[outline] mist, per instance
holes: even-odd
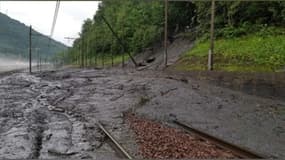
[[[0,72],[13,70],[18,69],[23,69],[28,68],[29,64],[27,61],[17,60],[10,58],[6,58],[0,57]]]

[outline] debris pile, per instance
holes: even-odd
[[[130,125],[131,129],[135,132],[136,136],[136,140],[139,146],[140,154],[145,158],[150,159],[155,158],[153,159],[180,158],[201,158],[205,159],[212,158],[235,158],[235,156],[229,151],[224,150],[207,141],[204,141],[193,136],[180,130],[168,127],[161,124],[160,123],[145,119],[134,116],[135,115],[128,114],[127,119]]]

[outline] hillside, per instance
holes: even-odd
[[[0,25],[1,23],[0,32],[0,56],[11,57],[20,57],[26,59],[27,59],[28,55],[29,39],[29,26],[28,26],[1,13],[0,14]],[[32,39],[32,48],[39,48],[39,51],[43,58],[50,58],[55,54],[67,48],[65,45],[59,42],[53,40],[52,39],[50,43],[52,47],[48,47],[49,42],[49,38],[47,36],[43,35],[38,32],[34,30],[33,29],[33,34],[37,34],[39,36],[33,36]]]
[[[215,45],[214,66],[214,70],[227,71],[250,72],[277,72],[284,71],[285,67],[285,28],[267,27],[260,31],[253,33],[248,34],[238,37],[232,37],[228,38],[222,37],[217,38]],[[208,52],[210,45],[210,41],[199,38],[196,42],[193,48],[182,55],[177,63],[172,67],[178,70],[184,71],[199,70],[207,70],[207,64]]]
[[[284,31],[285,21],[285,2],[255,2],[233,1],[224,2],[218,1],[215,8],[215,35],[216,43],[214,64],[215,70],[236,71],[243,71],[272,72],[283,70],[285,63],[284,45],[285,37]],[[130,53],[140,60],[145,53],[150,51],[149,58],[159,61],[163,60],[164,20],[164,1],[141,1],[123,0],[119,1],[107,0],[101,3],[97,12],[92,19],[87,19],[83,25],[80,36],[74,43],[69,55],[69,62],[79,64],[80,52],[85,54],[82,65],[90,65],[97,64],[97,59],[104,59],[108,62],[112,55],[117,59],[123,54]],[[182,55],[175,68],[181,70],[204,70],[207,66],[207,56],[209,48],[209,38],[211,10],[211,2],[169,2],[168,19],[168,30],[169,52],[177,52],[175,45],[180,42],[179,34],[193,42],[188,43],[189,51],[179,50],[184,52],[175,53],[175,55]],[[105,22],[106,20],[121,40],[117,41]],[[169,57],[169,64],[173,64],[171,57]],[[192,51],[191,46],[195,40],[195,45]],[[80,49],[82,43],[85,47]]]

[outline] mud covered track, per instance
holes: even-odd
[[[49,71],[32,75],[24,73],[16,73],[0,77],[0,158],[18,159],[29,158],[62,158],[74,158],[78,159],[85,158],[117,157],[112,148],[104,140],[105,136],[96,125],[96,119],[101,120],[103,124],[108,124],[107,128],[119,142],[125,142],[124,146],[131,155],[136,155],[137,149],[128,126],[124,121],[122,113],[129,110],[153,119],[167,120],[170,114],[200,129],[223,138],[228,141],[238,143],[238,145],[245,146],[257,152],[278,157],[284,156],[284,138],[285,132],[284,127],[284,102],[251,96],[226,89],[215,87],[192,80],[177,76],[173,79],[163,73],[147,71],[138,72],[130,70],[89,70],[67,69],[58,71]],[[240,132],[242,128],[246,132]]]
[[[260,159],[264,159],[265,157],[252,152],[248,150],[235,145],[227,142],[223,140],[216,137],[210,135],[194,128],[184,123],[177,120],[173,120],[173,124],[174,123],[183,128],[188,132],[194,134],[198,137],[204,140],[210,141],[211,142],[218,146],[219,146],[230,151],[239,158],[245,158]]]
[[[124,149],[122,145],[120,145],[118,141],[112,136],[110,132],[108,132],[104,126],[99,122],[97,122],[97,124],[99,127],[104,133],[109,138],[113,144],[115,148],[114,150],[118,150],[116,151],[121,152],[119,154],[123,155],[123,158],[132,159],[133,159],[128,152]]]

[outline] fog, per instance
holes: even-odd
[[[12,59],[0,57],[0,72],[13,70],[17,69],[28,68],[29,64],[29,63],[24,61]]]

